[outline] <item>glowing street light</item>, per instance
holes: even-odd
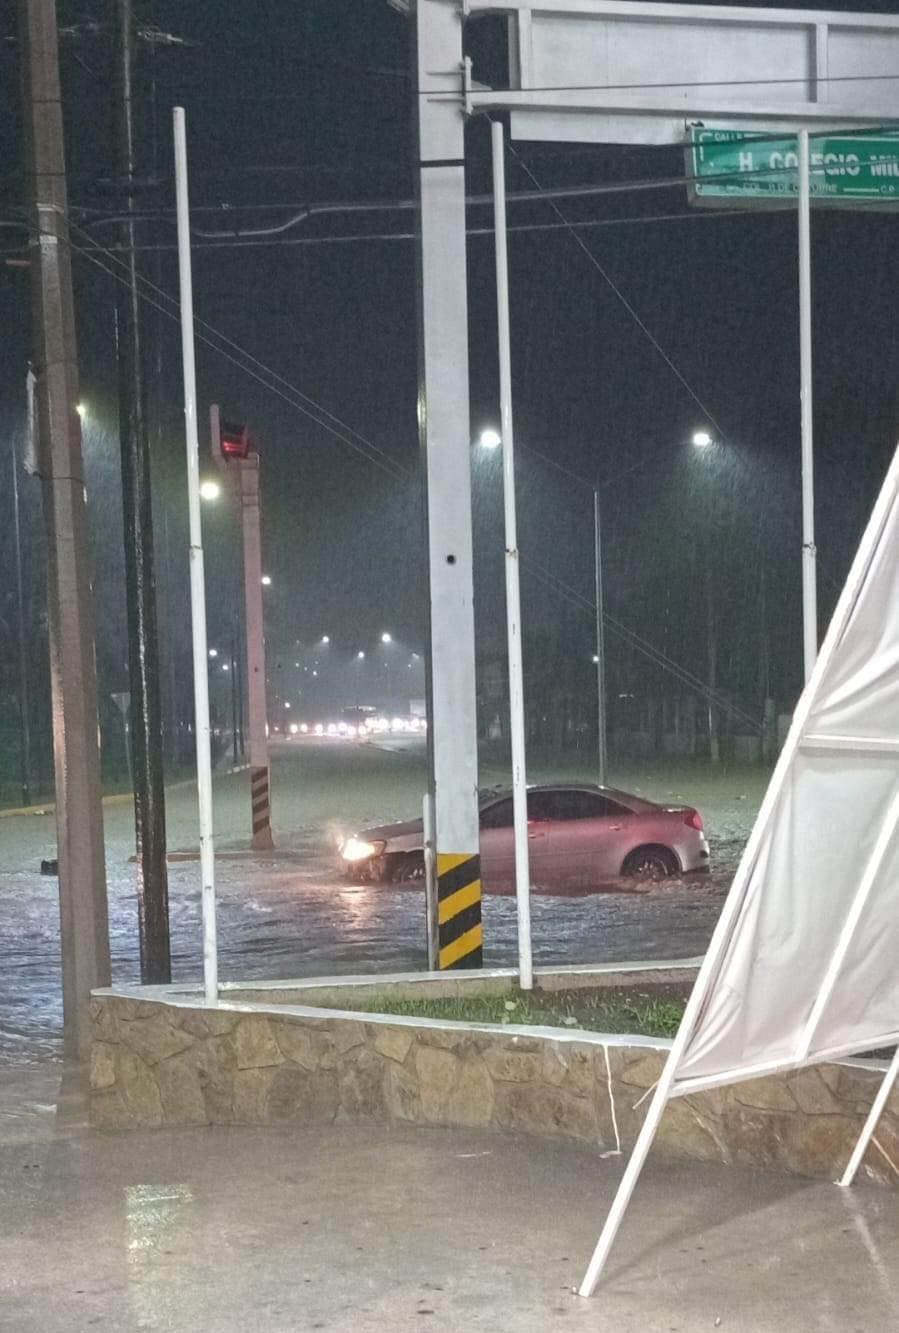
[[[692,437],[692,445],[702,448],[712,445],[712,437],[709,432],[702,430],[697,430]]]
[[[208,649],[208,655],[210,659],[215,659],[218,655],[218,651],[215,647]]]
[[[500,446],[502,442],[501,434],[493,428],[486,428],[481,433],[479,440],[480,446],[487,449],[494,449]]]
[[[364,650],[359,650],[357,654],[357,660],[362,660],[365,658],[365,654]]]
[[[200,495],[203,500],[210,501],[215,501],[220,497],[221,491],[220,483],[213,479],[204,479],[200,485]]]
[[[392,637],[390,633],[386,631],[381,634],[381,642],[384,644],[388,644],[392,643]]]
[[[79,402],[76,406],[76,411],[80,419],[83,421],[87,414],[87,409],[85,403]]]
[[[263,574],[260,581],[262,585],[267,587],[271,585],[272,581],[271,576]]]
[[[322,645],[326,645],[330,644],[330,637],[326,634],[322,636],[321,641],[320,641]]]

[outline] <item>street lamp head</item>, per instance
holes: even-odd
[[[697,447],[707,447],[712,444],[712,436],[707,430],[697,430],[692,437],[692,444]]]
[[[261,578],[261,584],[267,587],[271,585],[272,581],[271,576],[264,574]]]
[[[362,660],[365,658],[365,654],[364,650],[359,650],[357,654],[357,660]]]
[[[218,650],[213,647],[208,649],[208,655],[210,659],[215,659],[218,655]]]
[[[390,633],[386,631],[381,634],[381,642],[384,644],[388,644],[392,643],[392,637]]]
[[[501,434],[493,428],[485,428],[481,433],[479,440],[480,445],[487,449],[494,449],[500,446],[502,442]]]
[[[327,646],[330,642],[330,636],[326,634],[321,637],[321,644]]]
[[[228,663],[223,663],[221,668],[223,672],[227,672],[231,669]]]
[[[199,492],[202,499],[208,501],[213,501],[218,499],[221,493],[221,488],[219,482],[213,479],[204,479],[200,485]]]

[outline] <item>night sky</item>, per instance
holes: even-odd
[[[589,481],[603,480],[608,608],[617,621],[701,676],[705,669],[703,580],[713,568],[721,687],[756,715],[765,691],[789,708],[800,685],[799,404],[796,226],[794,213],[706,214],[690,208],[680,188],[565,202],[566,216],[610,223],[579,233],[714,418],[713,426],[566,230],[523,232],[510,237],[513,355],[525,606],[534,698],[547,661],[584,663],[588,696],[592,625],[577,599],[592,597],[592,495],[538,457],[544,453]],[[204,345],[198,346],[199,397],[251,422],[263,457],[266,563],[273,579],[269,627],[274,660],[326,633],[349,651],[373,646],[385,627],[411,651],[423,649],[426,623],[418,449],[414,243],[408,239],[337,241],[340,236],[411,231],[411,213],[315,216],[266,245],[195,243],[196,315],[252,354],[259,379]],[[170,107],[186,106],[195,227],[211,232],[281,223],[307,203],[408,199],[414,192],[408,22],[383,0],[143,0],[141,22],[185,43],[142,42],[137,73],[143,272],[161,288],[176,292]],[[895,315],[899,268],[893,215],[815,211],[813,229],[817,514],[822,622],[830,610],[895,443],[899,349]],[[115,236],[103,223],[119,199],[109,177],[109,45],[103,3],[61,1],[62,64],[78,317],[92,524],[97,553],[98,649],[104,688],[122,688],[124,624],[116,435],[113,280],[82,252]],[[144,329],[162,594],[182,603],[187,589],[178,326],[147,305]],[[509,190],[531,188],[522,161],[543,185],[637,180],[683,173],[681,149],[517,144],[508,162]],[[502,650],[502,547],[498,457],[474,451],[476,600],[481,658]],[[498,420],[492,237],[469,241],[472,438]],[[29,341],[27,269],[0,267],[0,423],[7,438],[20,436]],[[4,220],[21,208],[21,130],[13,7],[7,4],[0,34],[0,125]],[[227,522],[219,516],[209,526],[211,634],[226,634],[231,567]],[[475,77],[490,83],[504,78],[502,31],[494,20],[469,26]],[[611,637],[612,690],[651,692],[665,676]],[[39,653],[41,541],[34,493],[27,494],[31,615]],[[482,118],[468,129],[469,189],[489,190],[489,134]],[[9,520],[7,483],[0,487],[0,631],[8,624]],[[511,207],[511,223],[557,222],[549,204]],[[701,457],[688,440],[702,426],[719,442]],[[184,627],[164,615],[188,672]],[[5,256],[15,257],[20,234],[4,229]],[[471,209],[469,227],[488,226],[489,209]],[[330,414],[342,441],[322,427],[320,407]],[[895,3],[864,7],[894,14]]]

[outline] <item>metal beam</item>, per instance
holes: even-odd
[[[502,13],[509,14],[512,86],[509,90],[472,90],[466,102],[467,110],[510,110],[512,137],[539,140],[658,143],[682,141],[686,123],[713,117],[751,122],[772,129],[881,123],[895,118],[899,76],[899,18],[880,15],[609,0],[465,0],[468,14]]]

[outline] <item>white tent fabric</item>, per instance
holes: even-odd
[[[677,1065],[670,1095],[899,1041],[899,644],[899,522],[897,454],[863,541],[736,879],[726,939],[720,940],[703,1001]]]
[[[669,1098],[884,1045],[898,1046],[840,1183],[851,1185],[891,1091],[899,1079],[899,641],[899,454],[897,450],[794,720],[679,1029],[579,1291],[593,1294]]]
[[[899,1042],[899,714],[899,549],[898,460],[894,460],[824,645],[731,892],[740,900],[730,912],[730,929],[719,945],[704,999],[675,1071],[672,1097],[697,1085],[732,1081],[838,1054]]]

